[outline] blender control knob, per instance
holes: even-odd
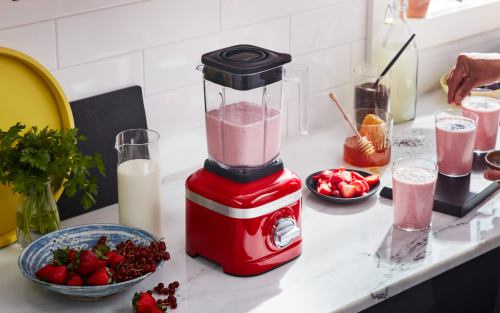
[[[294,238],[300,235],[300,228],[297,227],[295,221],[290,218],[282,218],[276,222],[275,226],[274,243],[280,248],[284,248],[292,242]]]

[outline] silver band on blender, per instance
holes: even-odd
[[[301,189],[295,192],[286,196],[259,207],[245,209],[229,207],[213,201],[199,195],[187,189],[186,190],[186,198],[195,203],[201,206],[218,213],[232,218],[243,219],[250,219],[262,216],[268,214],[297,201],[301,198]]]

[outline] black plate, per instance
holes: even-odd
[[[317,181],[313,180],[312,177],[317,175],[323,171],[319,171],[314,173],[307,177],[306,184],[309,190],[314,194],[320,198],[327,201],[335,203],[344,204],[349,204],[365,200],[372,196],[379,189],[380,185],[380,180],[374,185],[370,185],[370,189],[367,195],[350,198],[337,198],[332,196],[328,196],[320,194],[316,191],[317,185]],[[372,173],[357,170],[347,169],[347,171],[356,172],[365,177],[373,175]]]

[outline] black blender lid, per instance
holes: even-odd
[[[265,71],[288,63],[292,60],[291,55],[284,53],[280,53],[251,45],[237,45],[203,54],[201,59],[203,64],[216,69],[233,74],[243,75],[248,74],[253,74]]]

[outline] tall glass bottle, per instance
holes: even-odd
[[[414,119],[416,112],[416,99],[418,68],[418,52],[414,39],[392,67],[392,78],[390,100],[391,105],[390,112],[393,116],[395,124],[406,122]],[[382,72],[411,36],[412,34],[406,21],[407,17],[406,13],[408,6],[408,0],[394,0],[393,7],[389,5],[388,9],[393,16],[391,25],[383,40],[382,44],[377,54],[377,60],[379,72]],[[386,15],[386,21],[388,20]]]

